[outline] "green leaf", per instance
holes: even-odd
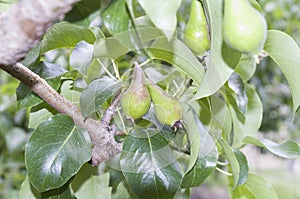
[[[23,83],[22,84],[21,82],[16,91],[17,97],[17,110],[20,110],[24,108],[35,106],[43,102],[41,98],[40,98],[35,94],[32,91],[32,90]]]
[[[252,6],[253,7],[258,11],[262,13],[263,11],[260,5],[257,1],[258,0],[249,0],[249,1]]]
[[[118,82],[106,76],[102,78],[92,81],[82,93],[80,99],[80,107],[82,112],[84,116],[87,116],[95,112],[98,108],[102,106],[105,101],[109,98],[117,91],[121,88],[122,84],[121,82]]]
[[[215,96],[211,96],[210,99],[210,108],[211,114],[210,129],[215,129],[222,130],[222,132],[226,133],[227,137],[231,135],[232,127],[232,119],[230,116],[230,111],[228,107],[224,101],[219,97]],[[214,135],[215,139],[218,139],[220,135],[216,134],[218,135]],[[205,116],[206,115],[202,116],[205,117]]]
[[[12,6],[19,1],[17,0],[3,0],[1,1],[0,2],[0,13],[4,13],[5,12]]]
[[[22,62],[24,65],[30,69],[33,69],[38,65],[40,58],[41,42],[39,42],[38,45],[31,49],[27,54],[25,58]]]
[[[109,173],[104,174],[99,176],[91,176],[79,189],[75,194],[76,198],[79,199],[93,198],[94,199],[110,199],[111,197],[112,188],[110,187],[109,186]]]
[[[151,54],[152,59],[157,59],[162,60],[174,65],[178,69],[186,74],[193,79],[196,84],[200,85],[204,76],[204,70],[202,65],[196,58],[190,49],[186,46],[179,40],[175,38],[172,38],[169,42],[166,37],[160,37],[155,40],[149,48],[149,50]]]
[[[134,193],[136,194],[138,198],[166,198],[164,199],[172,198],[176,193],[181,183],[181,178],[182,178],[177,161],[168,143],[158,130],[150,129],[135,129],[125,140],[123,144],[123,148],[120,161],[121,169],[128,184]]]
[[[116,37],[120,43],[125,46],[132,51],[137,51],[137,52],[146,54],[148,53],[144,50],[148,49],[151,44],[152,41],[160,37],[165,37],[162,31],[159,29],[155,27],[141,27],[143,28],[139,28],[131,29],[131,30],[114,35],[115,39]],[[134,41],[136,42],[131,42]]]
[[[198,99],[214,94],[219,88],[223,86],[230,76],[233,71],[232,67],[233,69],[237,65],[241,55],[233,51],[228,47],[223,42],[222,28],[222,22],[223,18],[222,14],[222,10],[223,0],[215,0],[213,1],[205,0],[203,1],[206,10],[208,14],[210,26],[211,36],[211,47],[208,65],[207,66],[207,70],[203,82],[200,86],[197,93],[193,98]]]
[[[293,100],[293,110],[295,114],[300,104],[300,93],[299,89],[300,81],[299,74],[300,52],[299,46],[297,44],[290,36],[283,32],[275,30],[269,30],[268,33],[267,39],[265,43],[264,49],[269,55],[277,64],[284,74],[288,82],[290,87]]]
[[[186,173],[190,171],[192,169],[196,162],[199,156],[199,153],[201,145],[201,141],[200,132],[205,131],[205,129],[198,117],[198,116],[195,111],[191,106],[184,104],[182,104],[183,114],[183,125],[186,130],[187,136],[188,134],[188,139],[190,143],[190,157],[189,164],[186,170]]]
[[[219,138],[219,143],[220,143],[230,165],[233,176],[233,188],[236,188],[240,180],[239,181],[240,173],[240,165],[238,160],[234,153],[232,148],[221,138],[220,140]]]
[[[173,35],[175,31],[177,23],[177,18],[176,14],[181,4],[181,0],[167,0],[163,1],[159,0],[150,0],[152,1],[146,0],[138,0],[138,1],[149,17],[156,27],[162,30],[167,38],[170,39]]]
[[[40,193],[35,192],[34,194],[34,191],[36,190],[32,190],[32,188],[28,178],[28,177],[27,175],[25,179],[22,183],[19,193],[19,199],[36,199],[38,195],[40,198]]]
[[[89,163],[85,163],[76,174],[72,181],[70,185],[71,188],[73,193],[76,193],[83,184],[93,176],[99,175],[98,167],[95,167],[93,166]]]
[[[240,76],[235,73],[233,73],[230,77],[228,81],[228,86],[235,92],[236,96],[236,101],[239,109],[244,115],[247,111],[248,103],[248,97],[247,97],[244,85],[244,83]]]
[[[67,100],[71,101],[74,105],[78,105],[79,107],[80,97],[82,93],[78,91],[72,89],[73,85],[74,85],[74,81],[70,80],[64,80],[62,84],[60,89],[61,91],[61,95],[65,97]]]
[[[91,158],[91,145],[88,136],[84,130],[76,126],[71,118],[65,115],[59,114],[44,122],[39,125],[30,138],[26,146],[25,153],[25,160],[29,178],[30,181],[37,190],[41,192],[60,187],[64,184],[76,173],[77,173],[81,166]]]
[[[128,192],[128,191],[125,186],[123,182],[122,182],[117,186],[117,190],[112,196],[113,199],[121,199],[119,198],[126,199],[132,199],[132,198]]]
[[[249,135],[252,135],[256,133],[260,127],[262,120],[263,111],[263,107],[260,99],[254,88],[250,86],[251,85],[245,83],[246,95],[247,93],[248,101],[248,105],[246,114],[244,114],[244,118],[242,119],[232,105],[229,106],[233,123],[233,146],[239,146],[244,138],[245,137]]]
[[[284,142],[280,144],[275,143],[267,139],[258,139],[254,137],[250,136],[248,136],[244,138],[243,143],[248,144],[252,144],[256,146],[262,147],[267,149],[274,154],[284,158],[298,158],[300,155],[300,147],[298,143],[294,141],[289,140]]]
[[[218,153],[216,145],[214,141],[210,135],[208,131],[203,125],[199,119],[195,111],[191,108],[188,110],[184,111],[183,119],[185,128],[186,128],[190,144],[190,149],[191,155],[189,165],[187,169],[187,172],[182,181],[181,188],[185,188],[194,187],[201,185],[206,178],[214,171],[218,158]]]
[[[257,66],[255,59],[253,57],[243,54],[241,58],[239,63],[235,69],[235,72],[239,74],[242,79],[246,82],[253,76],[256,70],[256,66]]]
[[[236,199],[278,199],[277,193],[275,191],[272,185],[268,182],[262,178],[253,174],[249,174],[248,179],[245,185],[242,186],[238,186],[237,188],[233,190],[233,198]]]
[[[130,18],[126,8],[126,1],[124,0],[115,0],[117,1],[113,1],[111,5],[104,11],[102,15],[103,21],[105,26],[112,35],[119,34],[117,33],[123,32],[128,30],[129,26]]]
[[[170,74],[163,75],[160,70],[159,72],[156,68],[152,67],[149,67],[144,70],[144,71],[147,76],[152,82],[157,83],[162,81],[166,79],[176,71],[174,70],[175,71],[171,71],[171,69],[167,68],[168,72],[170,71]]]
[[[60,87],[60,81],[61,77],[66,71],[62,66],[55,64],[44,62],[34,69],[34,72],[39,75],[44,79],[45,79],[50,86],[56,90]],[[37,95],[32,92],[30,88],[28,88],[25,84],[21,83],[17,89],[18,110],[20,110],[27,107],[31,107],[39,104],[43,101]]]
[[[240,169],[239,176],[238,186],[240,186],[246,183],[248,176],[249,169],[247,159],[245,155],[240,151],[236,150],[238,151],[234,151],[234,156],[235,154],[236,158],[238,161]]]
[[[70,56],[70,64],[73,68],[77,70],[82,74],[86,76],[88,68],[91,63],[93,59],[94,51],[94,46],[84,41],[80,41],[75,47],[73,50],[71,55]]]
[[[91,44],[95,42],[96,39],[93,33],[89,28],[85,27],[79,26],[65,22],[59,22],[61,23],[54,24],[46,33],[42,41],[41,54],[54,49],[63,48],[71,48],[75,47],[77,43],[83,40]]]
[[[47,199],[68,199],[73,198],[69,187],[65,185],[59,188],[44,192],[39,192],[31,185],[29,181],[28,177],[27,175],[21,186],[21,188],[19,192],[19,199],[42,199],[40,198]]]
[[[118,57],[123,56],[129,52],[130,50],[127,46],[123,45],[118,39],[114,38],[105,38],[97,40],[94,46],[94,57],[106,57],[114,59],[120,58]]]
[[[98,0],[81,0],[81,1],[75,4],[70,12],[68,12],[64,19],[65,20],[70,22],[74,22],[82,20],[86,18],[92,13],[100,9],[100,1]]]

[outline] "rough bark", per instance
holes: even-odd
[[[80,0],[23,0],[18,3],[14,5],[7,12],[0,14],[0,42],[1,46],[0,51],[0,64],[5,65],[12,65],[16,63],[25,57],[26,53],[34,46],[35,46],[49,26],[50,26],[58,20],[63,18],[64,14],[68,12],[72,7],[73,4]]]

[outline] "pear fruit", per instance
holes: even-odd
[[[145,75],[141,67],[137,64],[136,64],[134,68],[133,75],[130,85],[122,97],[121,101],[121,105],[123,110],[126,115],[134,119],[138,119],[140,118],[147,113],[150,107],[151,103],[151,99],[148,90],[146,82]]]
[[[202,3],[197,0],[192,0],[189,19],[185,29],[184,35],[184,39],[187,46],[198,56],[202,56],[209,50],[210,46],[210,39],[209,30],[204,10]]]
[[[157,118],[160,123],[167,125],[173,126],[179,121],[182,119],[182,109],[179,102],[175,97],[171,96],[154,83],[152,82],[148,82],[148,86],[151,98],[154,105],[156,118]]]
[[[251,3],[247,0],[225,0],[224,3],[223,33],[225,43],[231,48],[239,52],[251,55],[255,55],[259,54],[262,50],[267,36],[267,26],[266,21],[263,15],[258,11],[252,7]]]

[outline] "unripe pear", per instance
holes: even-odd
[[[139,65],[136,64],[134,70],[132,79],[130,85],[122,97],[121,101],[121,105],[124,112],[127,116],[129,116],[134,119],[138,119],[148,112],[149,109],[151,104],[151,100],[149,92],[146,84],[145,75],[142,69]]]
[[[224,39],[226,44],[231,48],[239,52],[244,53],[251,55],[255,55],[259,54],[262,50],[267,36],[267,26],[266,21],[264,17],[261,13],[251,6],[248,0],[225,0],[224,3],[223,33]]]
[[[184,34],[184,39],[187,46],[191,48],[195,53],[196,55],[201,56],[202,56],[209,50],[210,46],[210,38],[208,26],[202,3],[197,0],[192,0],[191,5],[189,20],[186,26]]]
[[[152,82],[148,82],[148,86],[151,98],[154,105],[156,118],[157,118],[159,122],[163,124],[172,126],[177,122],[182,119],[182,109],[178,100],[174,97],[169,95],[163,90],[158,86]]]

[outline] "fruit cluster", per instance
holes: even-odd
[[[150,107],[152,99],[155,110],[155,114],[158,121],[163,124],[172,126],[182,119],[182,110],[179,101],[175,97],[171,96],[154,83],[146,79],[145,75],[141,67],[137,63],[134,68],[133,76],[130,85],[124,94],[121,100],[121,105],[123,110],[126,115],[134,119],[138,119],[147,113]]]
[[[228,0],[224,0],[223,32],[223,37],[226,44],[235,51],[249,55],[254,57],[261,53],[267,36],[267,26],[265,18],[259,11],[256,6],[258,2],[251,0]],[[210,34],[204,8],[201,1],[196,0],[192,0],[189,20],[186,26],[184,34],[185,42],[197,56],[204,56],[210,47]]]

